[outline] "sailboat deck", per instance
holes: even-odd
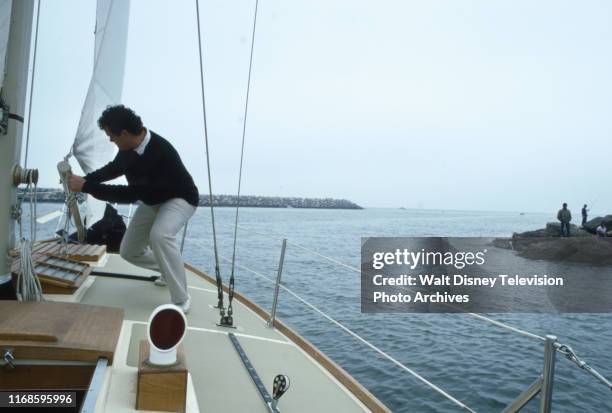
[[[347,388],[297,345],[276,329],[268,328],[265,320],[242,303],[234,299],[234,318],[237,328],[229,329],[215,325],[219,320],[218,310],[214,308],[217,298],[216,286],[190,270],[187,275],[192,305],[187,317],[188,329],[184,343],[191,380],[200,412],[267,412],[267,408],[229,339],[228,331],[235,334],[257,372],[270,393],[274,376],[281,373],[290,376],[291,388],[281,399],[278,407],[281,411],[294,412],[346,412],[369,411]],[[98,276],[81,299],[83,304],[102,305],[123,308],[126,313],[110,382],[111,390],[103,411],[114,412],[133,411],[135,403],[135,374],[137,366],[139,341],[146,338],[146,322],[153,309],[169,300],[167,288],[156,286],[146,278],[153,273],[133,266],[116,255],[109,255],[107,264],[95,270],[142,276],[143,280],[126,279]],[[194,398],[189,403],[193,407],[196,402]]]

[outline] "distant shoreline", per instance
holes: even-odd
[[[323,209],[365,209],[351,201],[345,199],[321,198],[282,197],[243,195],[240,198],[240,207],[273,208]],[[61,189],[47,188],[37,188],[37,202],[60,203],[64,203],[64,194]],[[236,207],[238,201],[238,197],[234,195],[222,195],[213,195],[213,206],[218,207]],[[210,206],[209,195],[200,195],[199,202],[199,206],[205,207]],[[20,189],[19,194],[22,198],[24,191]]]

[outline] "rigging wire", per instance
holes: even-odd
[[[564,356],[578,367],[584,370],[612,390],[612,382],[606,378],[592,367],[585,361],[580,359],[570,346],[556,342],[554,344],[556,351]]]
[[[246,95],[244,112],[242,134],[242,138],[238,184],[235,217],[232,259],[231,264],[229,288],[228,316],[232,316],[233,311],[232,304],[234,289],[234,273],[236,253],[237,236],[241,189],[241,182],[243,166],[244,153],[246,130],[250,89],[255,39],[258,7],[259,0],[256,0],[255,5],[250,54]]]
[[[30,85],[30,92],[28,108],[28,112],[26,134],[26,146],[24,164],[24,168],[27,169],[28,161],[29,145],[30,135],[31,117],[33,101],[34,83],[35,79],[36,67],[37,47],[38,43],[40,7],[41,1],[39,0],[37,2],[36,23],[34,43],[33,57],[32,68],[32,73]]]
[[[201,87],[202,109],[203,114],[204,132],[205,147],[209,193],[213,240],[215,264],[215,273],[218,296],[218,306],[222,318],[225,314],[225,311],[223,303],[223,296],[222,281],[220,271],[219,258],[216,233],[213,200],[212,183],[210,163],[207,126],[204,77],[203,63],[200,19],[199,4],[199,0],[195,0],[196,8],[197,29],[198,41],[199,60]]]
[[[327,260],[335,264],[346,268],[352,271],[357,273],[361,273],[361,270],[359,268],[349,265],[320,253],[317,251],[313,250],[296,243],[288,241],[288,244],[292,245],[297,248],[318,256]]]
[[[528,338],[536,339],[542,341],[547,340],[543,337],[538,335],[509,325],[500,321],[475,313],[465,313],[471,316],[482,320],[502,328],[512,332],[514,332]]]

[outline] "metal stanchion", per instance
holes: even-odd
[[[279,290],[282,273],[284,261],[286,247],[287,243],[287,239],[283,239],[280,259],[278,268],[277,277],[275,285],[275,289],[270,319],[267,323],[269,327],[273,327],[275,318],[276,311],[278,300]]]
[[[554,345],[557,340],[557,337],[553,335],[547,335],[546,337],[544,353],[544,364],[542,377],[543,379],[541,394],[540,413],[551,413],[552,396],[554,378],[555,358],[555,353],[556,351]]]

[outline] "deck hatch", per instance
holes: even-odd
[[[92,270],[88,263],[80,261],[94,261],[105,253],[105,246],[82,244],[84,245],[69,244],[66,256],[60,253],[61,245],[56,242],[42,242],[37,244],[33,247],[32,256],[35,271],[41,282],[43,289],[43,293],[50,294],[70,294],[74,293],[88,276]],[[11,253],[15,257],[12,264],[13,279],[15,280],[20,268],[20,262],[19,251],[15,250]]]

